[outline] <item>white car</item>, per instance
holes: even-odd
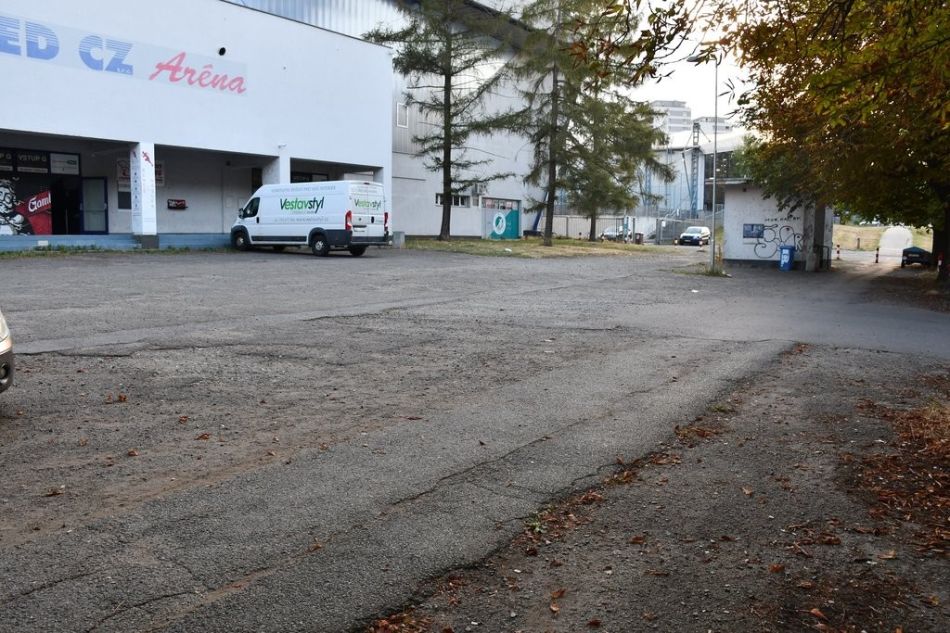
[[[3,392],[13,384],[14,367],[13,344],[9,329],[1,311],[0,311],[0,392]]]
[[[709,244],[711,233],[709,228],[704,226],[690,226],[680,236],[678,242],[680,244],[691,244],[700,246]]]

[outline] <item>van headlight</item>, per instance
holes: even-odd
[[[6,322],[1,311],[0,314],[0,342],[4,341],[10,336],[10,332]]]

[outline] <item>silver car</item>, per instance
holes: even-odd
[[[13,384],[14,368],[13,344],[9,329],[1,311],[0,311],[0,392],[3,392]]]
[[[709,244],[711,233],[710,228],[703,226],[690,226],[679,237],[678,243],[682,245],[689,244],[700,246]]]

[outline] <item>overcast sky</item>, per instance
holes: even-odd
[[[692,117],[712,116],[714,111],[714,95],[718,93],[719,116],[724,117],[736,109],[735,99],[741,90],[736,91],[735,97],[721,94],[729,90],[727,81],[731,79],[738,85],[741,78],[741,71],[731,59],[726,59],[719,65],[718,78],[719,83],[718,90],[714,90],[714,68],[712,62],[698,65],[684,61],[673,64],[673,74],[657,82],[647,84],[634,91],[634,98],[646,101],[657,100],[670,100],[685,101],[692,111]]]

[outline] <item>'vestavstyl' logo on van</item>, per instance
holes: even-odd
[[[280,206],[281,210],[300,211],[308,211],[316,213],[324,206],[324,198],[315,198],[310,199],[298,199],[300,198],[288,199],[280,198]]]
[[[360,208],[364,208],[371,209],[375,210],[380,208],[382,204],[382,200],[365,200],[355,199],[354,202],[355,207]]]

